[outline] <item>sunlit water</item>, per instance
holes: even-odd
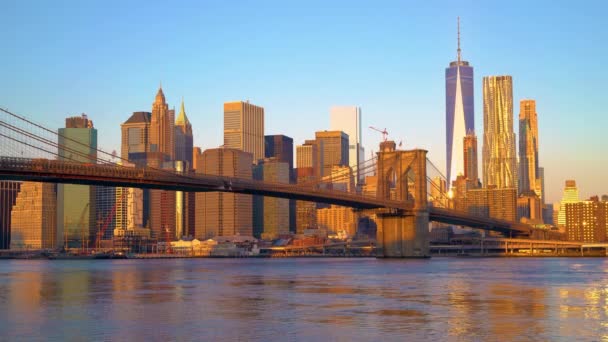
[[[563,340],[563,341],[608,339],[608,260],[600,258],[544,259],[516,258],[435,258],[428,260],[331,259],[208,259],[60,261],[0,261],[0,340],[189,340],[341,340],[416,340]]]

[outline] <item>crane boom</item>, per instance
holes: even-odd
[[[375,127],[371,126],[369,126],[369,128],[382,134],[383,141],[385,142],[387,141],[388,133],[386,129],[381,130]]]

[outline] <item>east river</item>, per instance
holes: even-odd
[[[383,260],[355,258],[241,259],[96,260],[0,260],[0,340],[117,340],[121,341],[192,340],[323,341],[327,340],[430,341],[456,340],[537,341],[555,340],[571,341],[608,339],[608,258],[441,258],[426,260]]]

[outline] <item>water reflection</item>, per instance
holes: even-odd
[[[143,340],[215,340],[219,339],[242,340],[308,340],[312,339],[367,340],[372,339],[395,340],[448,339],[475,340],[597,340],[608,337],[608,292],[605,259],[480,259],[436,258],[431,260],[319,259],[286,259],[278,260],[242,259],[215,260],[209,259],[87,261],[5,261],[0,264],[0,329],[7,338],[31,339],[37,337],[78,340]]]

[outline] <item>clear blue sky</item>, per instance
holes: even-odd
[[[62,127],[64,117],[85,112],[95,121],[101,148],[119,150],[120,125],[133,111],[150,110],[160,80],[169,104],[178,108],[182,96],[195,131],[195,144],[207,148],[222,145],[223,101],[248,100],[266,109],[266,134],[287,134],[298,144],[329,126],[329,107],[333,105],[357,105],[362,107],[366,153],[377,146],[380,136],[366,127],[370,125],[388,129],[391,138],[404,141],[404,146],[428,148],[430,158],[445,168],[445,108],[444,69],[456,56],[456,17],[461,16],[463,57],[475,67],[476,129],[481,143],[483,131],[481,78],[486,75],[508,74],[514,77],[515,116],[519,113],[519,98],[536,98],[539,120],[541,165],[545,167],[548,200],[557,201],[566,178],[577,179],[582,196],[608,193],[607,129],[606,96],[608,33],[605,17],[608,7],[603,1],[460,1],[130,1],[50,1],[4,0],[0,5],[0,105],[52,127]]]

